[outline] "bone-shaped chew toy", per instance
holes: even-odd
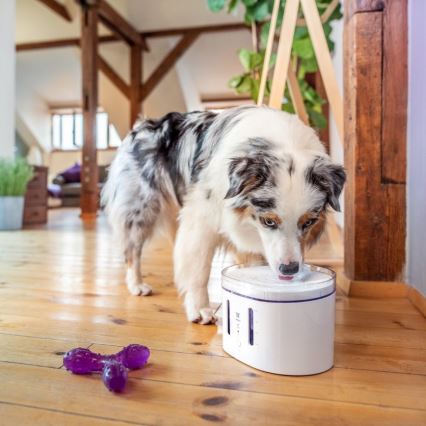
[[[127,381],[127,369],[138,369],[144,366],[147,362],[150,355],[150,349],[144,346],[136,344],[132,344],[125,347],[117,353],[112,355],[104,355],[96,353],[84,348],[76,348],[71,350],[64,355],[64,365],[67,370],[75,374],[89,374],[93,372],[102,372],[103,381],[109,390],[119,392],[123,390]]]

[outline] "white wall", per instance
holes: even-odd
[[[123,3],[127,2],[127,17],[132,24],[140,31],[144,30],[148,31],[158,29],[208,25],[225,23],[242,22],[243,18],[243,8],[239,6],[237,12],[230,15],[223,11],[219,13],[214,13],[209,10],[207,4],[207,0],[115,0],[114,7],[119,2]]]
[[[426,56],[425,52],[426,30],[426,2],[422,0],[409,0],[409,64],[408,79],[409,85],[408,106],[408,193],[407,206],[408,210],[407,215],[408,222],[407,243],[408,258],[407,271],[407,281],[426,296],[426,265],[425,261],[426,245],[426,227],[425,223],[426,213],[426,112]]]
[[[23,120],[18,111],[16,111],[15,118],[15,122],[16,132],[19,136],[20,142],[30,147],[34,146],[44,151],[43,147],[39,144],[38,140],[27,125],[27,123]]]
[[[51,144],[51,126],[49,106],[33,87],[25,84],[17,78],[16,99],[16,113],[30,132],[32,136],[36,139],[39,146],[44,150],[49,151]],[[25,139],[25,142],[30,146],[32,141]],[[25,134],[21,133],[21,137],[26,138]],[[15,114],[14,108],[13,113]]]
[[[16,43],[54,39],[62,39],[79,37],[81,21],[80,8],[75,0],[68,0],[67,5],[73,17],[72,21],[66,21],[41,2],[32,0],[0,0],[0,3],[12,2],[16,4]],[[109,0],[110,4],[117,10],[126,16],[127,4],[126,0]],[[104,35],[110,32],[102,25],[100,25],[99,34]]]
[[[60,172],[68,168],[77,162],[81,164],[81,158],[82,156],[81,151],[77,150],[75,151],[56,151],[52,152],[47,156],[46,160],[46,164],[49,168],[49,176],[50,180],[56,175]],[[116,150],[99,150],[97,154],[98,162],[99,165],[109,165],[112,161],[116,153]]]
[[[144,115],[151,117],[158,117],[170,111],[183,111],[199,107],[200,94],[224,94],[233,92],[227,86],[228,78],[241,71],[236,52],[239,47],[250,46],[250,36],[248,31],[202,35],[182,58],[182,69],[172,69],[144,102]],[[17,72],[18,100],[17,109],[31,131],[45,148],[49,150],[48,135],[41,129],[36,129],[33,123],[40,122],[40,128],[45,128],[44,124],[49,115],[49,107],[80,105],[81,90],[80,52],[76,47],[60,48],[17,53]],[[204,0],[181,0],[175,3],[168,0],[110,0],[112,5],[139,30],[146,30],[242,21],[241,11],[236,16],[223,13],[215,14],[209,11]],[[31,0],[16,0],[16,43],[72,37],[78,37],[80,33],[80,7],[72,7],[76,12],[76,19],[71,23],[64,21],[41,3]],[[108,79],[100,73],[99,82],[99,103],[108,113],[120,136],[124,137],[130,127],[128,101]],[[109,43],[100,45],[101,54],[125,81],[129,83],[129,49],[122,43]],[[151,51],[144,55],[144,78],[146,79],[168,52],[178,38],[162,38],[148,41]],[[184,91],[191,93],[188,83],[192,83],[192,100],[184,99]],[[45,120],[40,115],[43,103],[45,107]],[[105,28],[101,28],[100,34],[105,34]],[[26,99],[34,96],[36,100]],[[24,87],[28,90],[25,97]],[[75,5],[72,1],[67,4]]]
[[[160,117],[171,111],[185,111],[185,102],[182,93],[182,89],[175,69],[173,67],[146,99],[143,104],[144,115],[148,117]],[[144,82],[150,75],[171,49],[170,38],[150,39],[149,44],[151,51],[144,55],[144,62],[143,66]]]
[[[332,37],[335,44],[335,49],[332,58],[334,68],[341,95],[343,96],[343,33],[344,23],[343,18],[341,20],[332,22],[333,30]],[[344,159],[343,143],[340,139],[334,119],[330,107],[330,150],[332,159],[339,163],[344,164]],[[343,228],[344,217],[343,213],[344,209],[344,197],[342,193],[340,198],[341,212],[339,213],[335,213],[336,222]]]
[[[15,1],[0,1],[0,81],[1,85],[0,102],[0,157],[13,157],[15,150],[15,127],[14,123],[15,109],[15,42],[14,38],[15,28]]]

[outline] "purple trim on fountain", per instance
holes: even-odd
[[[313,298],[300,300],[291,300],[285,301],[273,300],[269,300],[257,298],[245,295],[242,294],[234,291],[229,290],[223,287],[222,288],[223,290],[228,292],[229,293],[233,294],[249,299],[257,301],[265,302],[270,303],[295,303],[308,302],[318,300],[329,297],[329,296],[333,295],[336,291],[335,289],[330,293],[329,294]]]

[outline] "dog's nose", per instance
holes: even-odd
[[[292,275],[296,274],[299,270],[299,262],[291,262],[288,264],[280,264],[279,269],[280,273],[284,275]]]

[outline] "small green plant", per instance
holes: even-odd
[[[252,27],[253,49],[240,49],[238,53],[240,61],[244,69],[243,73],[230,79],[228,85],[240,94],[249,94],[253,100],[257,100],[265,50],[270,26],[270,21],[274,0],[207,0],[209,9],[214,12],[218,12],[226,8],[228,13],[232,13],[240,3],[245,9],[245,22]],[[318,69],[314,51],[306,25],[298,25],[295,32],[292,49],[291,63],[296,72],[304,103],[312,125],[317,128],[325,128],[328,121],[322,112],[322,105],[325,101],[308,82],[305,76],[309,73],[315,73]],[[330,16],[323,24],[324,31],[330,51],[334,51],[334,44],[331,38],[332,29],[331,22],[342,18],[340,3]],[[282,109],[291,113],[295,112],[289,92],[286,86],[282,105]],[[277,20],[277,30],[281,27],[286,0],[281,0]],[[333,0],[315,0],[320,14],[324,12]],[[268,79],[265,93],[269,97],[271,83]],[[276,57],[272,55],[269,67],[273,67]],[[299,10],[299,18],[303,18],[302,10]]]
[[[19,159],[10,160],[0,159],[0,196],[23,196],[26,191],[27,185],[33,176],[33,168],[23,158],[17,158]]]

